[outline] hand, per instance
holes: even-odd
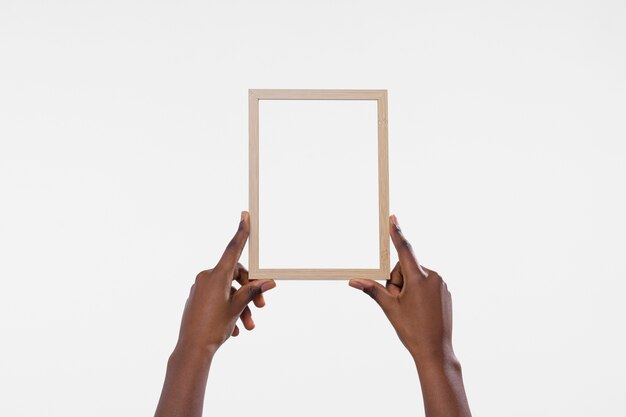
[[[399,262],[395,265],[385,286],[372,280],[356,279],[350,280],[349,285],[363,291],[372,297],[381,307],[393,326],[402,342],[412,355],[418,367],[425,363],[455,359],[452,347],[452,307],[451,296],[446,284],[437,273],[420,265],[414,255],[410,244],[402,234],[396,216],[390,216],[390,235],[399,257]]]
[[[262,294],[276,286],[274,280],[259,280],[249,281],[248,272],[238,261],[249,235],[249,212],[242,212],[238,230],[230,242],[217,265],[212,269],[200,272],[191,288],[189,296],[184,310],[177,349],[200,351],[212,354],[231,336],[237,336],[240,330],[236,323],[239,317],[246,330],[252,330],[255,326],[248,303],[252,300],[257,307],[263,307],[265,302]],[[241,286],[238,290],[232,284],[236,280]]]

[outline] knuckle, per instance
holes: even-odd
[[[213,270],[206,270],[198,273],[196,276],[194,285],[205,279],[210,273]]]
[[[364,292],[369,295],[372,299],[376,300],[378,295],[378,288],[377,288],[374,286],[363,289],[365,290],[364,291]]]
[[[249,299],[251,299],[261,294],[262,292],[261,287],[257,286],[249,286],[247,290],[247,294]]]
[[[237,263],[235,267],[235,270],[237,274],[237,279],[240,280],[244,279],[243,280],[247,281],[248,274],[248,270],[240,263]]]
[[[441,278],[437,275],[433,273],[429,273],[427,281],[433,286],[443,287]]]

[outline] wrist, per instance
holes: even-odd
[[[460,363],[454,353],[451,346],[449,347],[443,347],[439,349],[433,349],[425,351],[410,351],[418,371],[425,370],[433,370],[458,369],[460,372]]]
[[[188,346],[180,343],[179,342],[170,356],[168,364],[173,365],[188,364],[197,367],[201,367],[210,366],[210,365],[218,347],[205,348],[201,348],[193,346]]]

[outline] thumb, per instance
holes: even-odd
[[[378,303],[385,313],[390,304],[394,297],[389,292],[384,286],[377,282],[373,280],[361,279],[353,279],[349,281],[349,285],[354,288],[361,290],[368,295]]]
[[[239,314],[243,311],[246,306],[257,296],[277,286],[274,280],[254,280],[240,287],[232,296],[232,304]]]

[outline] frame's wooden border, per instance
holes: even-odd
[[[249,206],[251,225],[249,244],[249,279],[256,279],[270,278],[275,279],[349,279],[354,278],[389,279],[390,268],[389,221],[388,164],[387,90],[300,90],[278,89],[250,89],[249,94]],[[259,269],[259,100],[377,100],[378,128],[379,238],[380,263],[378,269]]]

